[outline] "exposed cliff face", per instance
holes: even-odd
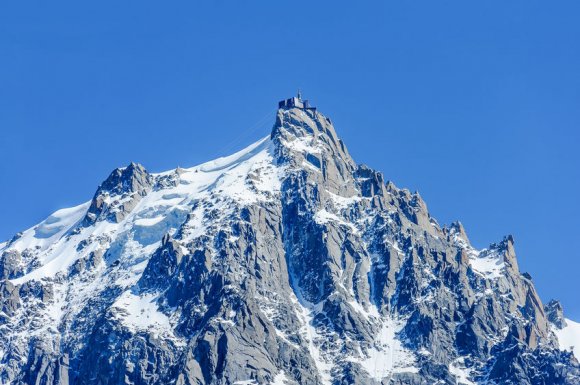
[[[313,110],[279,109],[272,134],[237,154],[191,168],[150,175],[140,164],[114,171],[87,204],[55,213],[44,222],[0,246],[0,298],[3,312],[0,318],[0,382],[22,384],[442,384],[578,384],[580,372],[572,353],[559,350],[558,332],[566,325],[560,309],[552,303],[545,309],[528,275],[519,272],[511,235],[484,250],[474,250],[460,222],[441,228],[420,196],[385,182],[381,173],[354,162],[328,118]]]

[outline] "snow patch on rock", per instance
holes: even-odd
[[[418,373],[419,369],[415,365],[415,356],[411,351],[405,348],[397,337],[397,333],[403,328],[404,323],[390,319],[380,321],[380,329],[372,346],[362,353],[363,358],[358,359],[354,357],[349,360],[354,362],[358,362],[365,371],[373,378],[379,381],[390,376],[394,373]]]
[[[471,370],[465,367],[464,361],[464,357],[460,357],[450,364],[449,365],[449,372],[455,376],[455,381],[457,385],[476,385],[476,383],[470,380],[472,375]]]
[[[560,329],[555,328],[553,329],[557,337],[559,345],[561,350],[572,351],[576,359],[580,361],[580,323],[567,319],[566,320],[566,325],[564,328]]]
[[[505,264],[503,256],[491,250],[483,250],[483,251],[469,254],[469,259],[472,269],[477,273],[488,279],[495,279],[501,277],[505,268]]]
[[[171,324],[168,316],[161,312],[157,304],[158,294],[154,293],[148,293],[137,295],[128,290],[119,296],[112,306],[113,318],[133,332],[144,331],[148,331],[156,335],[173,335]]]

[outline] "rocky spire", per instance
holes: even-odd
[[[560,302],[556,300],[552,299],[544,307],[547,319],[558,328],[561,329],[566,326],[566,320],[565,320],[562,306]]]
[[[153,185],[153,178],[145,169],[142,165],[131,162],[127,167],[115,169],[99,187],[94,196],[83,223],[85,225],[89,225],[95,223],[99,218],[106,219],[114,222],[118,222],[124,218],[132,209],[142,197],[146,195]]]

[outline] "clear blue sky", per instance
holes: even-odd
[[[1,2],[0,11],[0,240],[31,226],[58,208],[87,201],[112,169],[136,160],[153,172],[194,165],[245,146],[270,132],[277,101],[295,93],[297,87],[332,119],[356,160],[378,169],[399,186],[419,190],[440,223],[461,219],[476,246],[483,247],[513,233],[521,268],[531,273],[543,299],[560,298],[568,315],[580,321],[580,253],[579,249],[580,187],[580,3],[576,1],[383,1],[372,3],[219,1],[192,2],[109,1],[97,2]]]

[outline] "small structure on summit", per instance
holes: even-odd
[[[316,111],[316,107],[311,106],[308,100],[303,100],[299,89],[297,95],[298,96],[287,99],[280,101],[278,105],[279,108],[289,109],[292,108],[298,108],[306,110]]]

